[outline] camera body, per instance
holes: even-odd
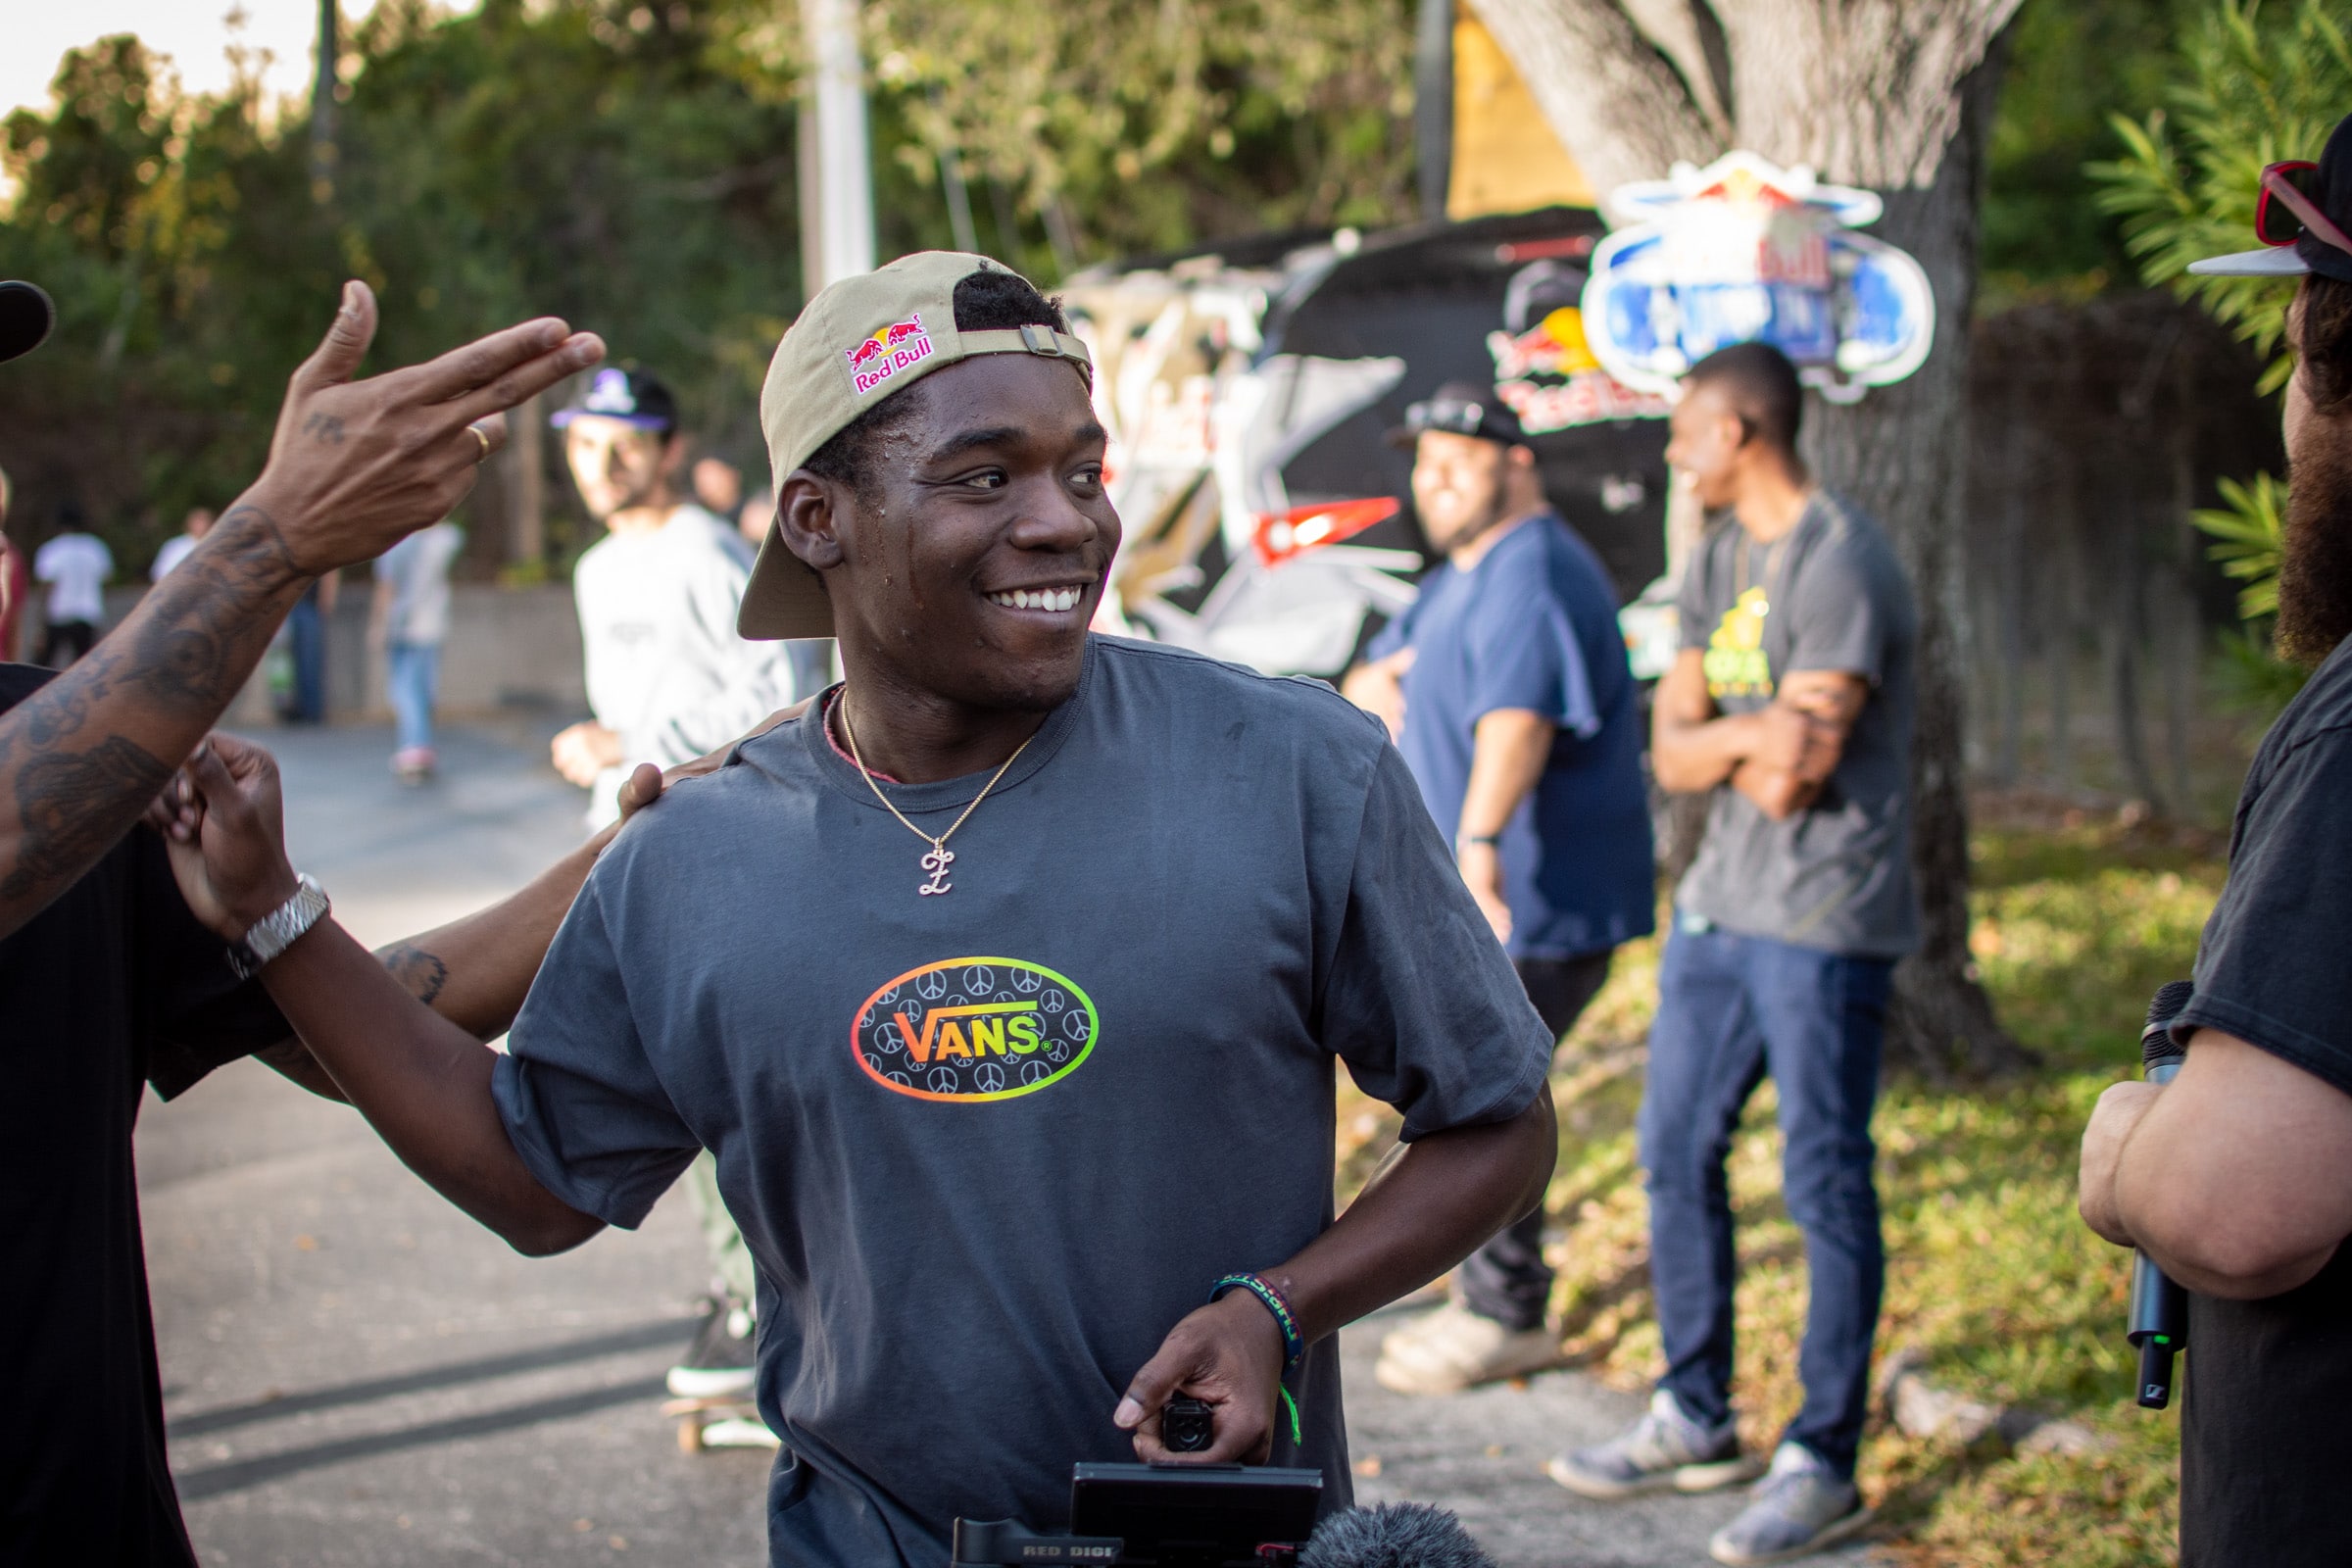
[[[1179,1396],[1168,1399],[1162,1407],[1160,1422],[1160,1442],[1171,1453],[1204,1452],[1213,1443],[1213,1413],[1210,1406],[1199,1399]]]
[[[1323,1479],[1320,1470],[1213,1464],[1079,1463],[1073,1469],[1070,1534],[1043,1535],[1013,1521],[956,1520],[952,1560],[956,1568],[1285,1568],[1313,1532],[1320,1509]]]

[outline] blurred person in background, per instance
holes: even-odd
[[[438,766],[432,726],[441,651],[450,627],[450,568],[466,543],[463,529],[445,519],[401,540],[374,563],[368,641],[385,659],[387,698],[395,714],[395,747],[390,765],[403,784],[416,785],[429,781]]]
[[[551,743],[554,765],[571,782],[592,790],[589,823],[599,827],[616,815],[614,793],[636,764],[678,765],[721,746],[799,696],[782,645],[745,640],[735,628],[753,559],[732,523],[678,494],[687,448],[669,388],[647,370],[607,368],[588,380],[574,403],[554,415],[579,495],[608,534],[581,557],[573,577],[593,719],[564,729]],[[756,1272],[742,1236],[719,1197],[714,1159],[704,1152],[691,1164],[686,1181],[704,1230],[713,1272],[709,1310],[691,1348],[669,1375],[669,1391],[683,1399],[748,1396],[754,1384]]]
[[[103,542],[86,530],[82,509],[71,499],[59,504],[56,533],[37,550],[33,562],[33,575],[50,589],[46,605],[46,628],[40,663],[63,669],[89,652],[101,633],[104,619],[103,589],[114,573],[113,557]]]
[[[1666,456],[1718,519],[1685,566],[1680,597],[1681,650],[1653,699],[1651,762],[1663,790],[1710,793],[1704,840],[1675,894],[1674,927],[1663,950],[1638,1139],[1650,1198],[1651,1274],[1666,1366],[1647,1415],[1614,1440],[1554,1457],[1547,1473],[1583,1495],[1612,1499],[1653,1490],[1706,1491],[1746,1480],[1763,1467],[1741,1450],[1732,1404],[1737,1252],[1725,1163],[1743,1107],[1766,1075],[1777,1087],[1786,1207],[1804,1237],[1809,1299],[1798,1369],[1805,1396],[1744,1510],[1710,1541],[1711,1555],[1732,1566],[1787,1560],[1851,1536],[1871,1517],[1853,1482],[1886,1267],[1870,1133],[1893,963],[1919,939],[1909,853],[1909,773],[1917,615],[1893,548],[1874,521],[1813,481],[1795,448],[1804,399],[1794,367],[1775,347],[1751,341],[1710,354],[1686,374]]]
[[[739,533],[756,553],[764,540],[776,514],[772,496],[762,492],[755,495],[744,504],[736,518]]]
[[[165,542],[151,565],[150,582],[159,583],[173,569],[180,564],[211,529],[216,519],[216,514],[209,508],[195,507],[188,512],[180,534]]]
[[[1529,999],[1556,1041],[1566,1034],[1606,979],[1616,947],[1654,928],[1654,872],[1639,704],[1607,573],[1587,543],[1547,505],[1523,429],[1490,387],[1451,382],[1410,408],[1396,440],[1414,444],[1414,508],[1443,564],[1422,582],[1416,602],[1374,639],[1342,690],[1389,723],[1436,822],[1452,837],[1459,873],[1510,956]],[[1386,1337],[1375,1377],[1394,1392],[1438,1396],[1556,1363],[1560,1349],[1545,1318],[1553,1276],[1544,1257],[1541,1205],[1480,1248],[1456,1270],[1451,1302]]]
[[[325,671],[325,618],[333,613],[339,601],[340,572],[329,571],[311,583],[286,617],[285,630],[292,662],[292,686],[280,710],[280,717],[289,724],[321,725],[326,719]]]
[[[716,456],[705,455],[694,464],[691,474],[692,487],[696,501],[716,516],[731,523],[737,523],[743,500],[743,485],[741,472],[735,466]]]

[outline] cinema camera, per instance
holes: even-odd
[[[1044,1535],[1012,1521],[955,1521],[952,1562],[958,1568],[1291,1568],[1314,1530],[1324,1482],[1315,1469],[1198,1464],[1080,1463],[1073,1467],[1070,1534]]]

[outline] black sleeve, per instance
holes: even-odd
[[[289,1039],[294,1033],[259,981],[240,980],[229,964],[227,945],[196,921],[178,891],[163,844],[144,826],[132,828],[130,844],[137,863],[134,879],[136,973],[140,977],[139,1027],[149,1082],[165,1100],[173,1099],[220,1065]]]
[[[2342,934],[2352,922],[2352,729],[2324,729],[2286,753],[2246,810],[2225,889],[2205,929],[2194,973],[2195,997],[2175,1027],[2181,1037],[2197,1026],[2233,1034],[2352,1095],[2352,969],[2343,962]]]

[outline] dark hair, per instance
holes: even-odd
[[[1768,343],[1747,342],[1722,348],[1700,360],[1685,376],[1685,390],[1704,385],[1718,388],[1742,426],[1744,438],[1761,440],[1785,456],[1794,457],[1802,414],[1802,390],[1795,368],[1786,355]]]
[[[2301,290],[2299,327],[2294,345],[2300,358],[2306,391],[2318,413],[2333,416],[2352,405],[2352,284],[2317,272],[2306,276]]]
[[[1016,272],[991,270],[972,272],[958,281],[953,295],[954,318],[958,331],[1016,329],[1025,325],[1045,325],[1064,334],[1070,329],[1058,298],[1049,299]],[[827,440],[803,466],[810,472],[846,485],[864,500],[875,452],[885,438],[912,418],[917,406],[904,395],[884,399]]]

